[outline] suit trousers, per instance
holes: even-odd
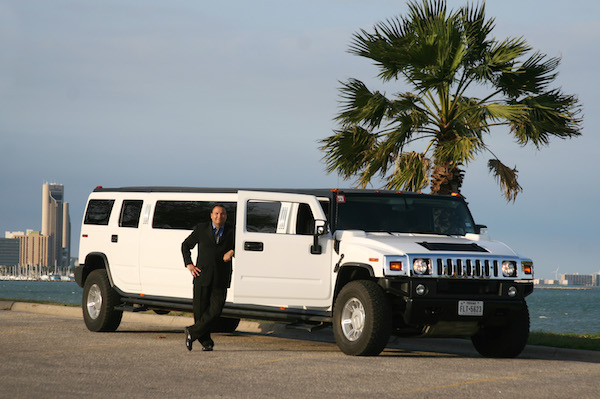
[[[212,325],[220,316],[225,303],[227,292],[227,288],[221,288],[210,286],[202,286],[196,283],[195,277],[193,291],[193,311],[195,324],[189,327],[192,340],[198,340],[204,345],[213,343],[210,334]]]

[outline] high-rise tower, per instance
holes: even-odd
[[[70,258],[70,221],[68,203],[64,203],[64,186],[59,184],[49,184],[47,183],[43,185],[42,194],[42,235],[52,237],[51,242],[51,246],[48,250],[49,262],[49,266],[68,266]]]

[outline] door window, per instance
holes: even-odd
[[[124,200],[122,205],[120,218],[119,221],[119,226],[123,227],[138,228],[139,220],[142,208],[143,202],[142,200]]]
[[[271,201],[254,201],[252,200],[247,202],[247,211],[246,230],[250,232],[307,235],[312,235],[314,228],[314,217],[309,205],[306,203],[302,203]]]
[[[247,205],[247,214],[246,227],[248,232],[273,233],[277,232],[278,221],[281,208],[281,202],[275,201],[249,201]]]

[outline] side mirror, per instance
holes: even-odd
[[[327,234],[329,231],[326,220],[315,220],[315,225],[314,234],[319,236],[322,235]]]
[[[315,225],[313,237],[313,244],[310,249],[311,254],[322,254],[322,248],[319,244],[318,240],[319,236],[327,234],[329,230],[328,229],[327,222],[324,220],[315,220]]]
[[[487,227],[486,225],[476,224],[475,227],[475,233],[478,234],[487,234]]]

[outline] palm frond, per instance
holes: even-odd
[[[518,194],[524,190],[522,188],[517,181],[517,169],[508,167],[497,159],[490,159],[488,162],[488,168],[502,189],[504,197],[510,202],[510,201],[514,202]]]
[[[431,162],[424,154],[415,152],[406,152],[408,153],[403,153],[399,156],[395,170],[388,178],[386,188],[392,190],[405,190],[418,192],[428,185],[428,175]]]
[[[515,99],[523,95],[535,94],[539,94],[545,90],[549,83],[553,81],[557,75],[555,71],[561,62],[559,57],[546,58],[546,55],[536,52],[519,66],[509,71],[504,71],[496,81],[496,85],[508,96]]]
[[[368,166],[374,150],[377,146],[377,136],[366,129],[356,126],[349,128],[335,131],[335,134],[320,141],[323,145],[319,148],[327,154],[323,158],[326,164],[326,168],[329,173],[337,171],[339,175],[346,179],[361,172],[364,168]]]
[[[342,111],[336,118],[345,126],[356,124],[360,124],[372,129],[379,126],[382,120],[385,116],[390,106],[390,101],[382,94],[378,92],[371,92],[361,81],[354,79],[350,79],[347,83],[343,83],[340,89],[342,100]]]
[[[486,110],[488,115],[492,118],[496,120],[523,121],[527,117],[528,107],[523,104],[509,104],[497,103],[493,103],[483,104],[482,107]]]
[[[387,116],[390,121],[390,124],[408,125],[412,127],[412,130],[417,131],[422,127],[430,123],[431,123],[431,112],[427,109],[427,105],[424,103],[423,99],[411,93],[402,93],[397,95],[397,99],[391,101]]]
[[[494,19],[492,18],[486,20],[485,15],[485,3],[479,6],[473,5],[467,5],[461,9],[462,23],[464,31],[464,35],[468,50],[465,59],[468,64],[472,65],[484,58],[485,53],[487,52],[490,45],[490,40],[488,40],[488,36],[492,31],[494,27]]]
[[[461,164],[466,164],[475,159],[476,154],[485,147],[480,137],[474,136],[457,136],[453,139],[445,140],[442,142],[438,142],[433,152],[436,163]]]
[[[549,143],[551,137],[556,137],[564,139],[579,136],[581,135],[580,126],[582,121],[579,116],[581,108],[576,97],[571,95],[565,95],[556,90],[554,90],[537,96],[525,98],[514,104],[525,107],[527,111],[525,117],[511,122],[511,133],[516,137],[519,144],[525,145],[531,142],[538,148]]]

